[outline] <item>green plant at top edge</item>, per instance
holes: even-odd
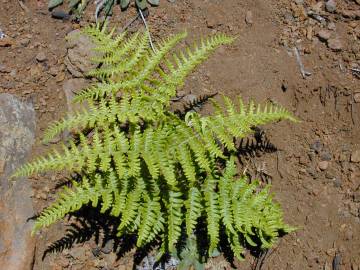
[[[118,3],[122,9],[127,9],[130,4],[131,0],[94,0],[96,7],[96,17],[101,10],[103,10],[105,16],[110,15],[114,6]],[[74,13],[80,16],[89,4],[92,1],[88,0],[68,0],[67,2],[69,10]],[[159,6],[159,0],[134,0],[135,5],[138,9],[145,10],[149,4],[153,6]],[[51,10],[61,5],[66,1],[63,0],[48,0],[48,9]]]
[[[218,47],[232,43],[235,39],[221,33],[201,40],[198,44],[172,54],[174,47],[187,36],[185,32],[170,37],[158,43],[155,51],[149,50],[147,33],[138,32],[129,37],[125,32],[117,36],[95,27],[87,27],[82,31],[93,39],[101,55],[93,60],[100,65],[88,75],[98,78],[99,82],[79,93],[75,98],[76,103],[86,102],[86,108],[50,125],[44,135],[44,141],[50,140],[65,130],[71,130],[74,134],[62,151],[56,150],[25,165],[17,170],[13,177],[24,176],[46,171],[66,171],[78,174],[71,187],[65,187],[58,195],[58,199],[42,212],[36,220],[33,232],[52,224],[84,206],[90,204],[120,219],[117,235],[136,234],[138,248],[153,241],[160,244],[160,254],[176,252],[180,240],[195,234],[198,230],[206,228],[208,255],[218,248],[220,235],[224,235],[235,256],[241,260],[245,245],[269,248],[275,243],[280,233],[288,233],[294,229],[284,223],[281,207],[274,202],[267,186],[261,190],[257,181],[249,183],[245,176],[238,176],[235,161],[236,149],[234,139],[244,137],[252,132],[252,127],[281,120],[297,121],[285,108],[271,105],[260,106],[250,102],[246,106],[239,97],[235,105],[229,97],[223,97],[223,105],[212,99],[214,113],[207,117],[195,112],[188,112],[183,118],[171,112],[170,104],[178,89],[182,87],[187,76]]]

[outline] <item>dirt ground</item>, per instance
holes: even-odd
[[[299,229],[280,239],[277,245],[266,254],[255,256],[247,253],[245,262],[233,262],[238,269],[329,269],[360,270],[360,74],[355,71],[360,68],[360,1],[341,0],[337,2],[336,10],[332,11],[323,1],[251,0],[176,0],[173,4],[163,0],[158,8],[151,8],[148,23],[155,41],[171,33],[187,30],[189,43],[195,38],[220,31],[237,37],[236,42],[228,48],[221,48],[189,78],[183,93],[197,96],[216,92],[234,97],[240,95],[245,99],[280,104],[294,113],[302,122],[296,123],[281,122],[262,128],[270,142],[276,147],[277,151],[258,151],[254,156],[246,155],[241,156],[242,166],[250,175],[271,183],[276,199],[283,207],[286,221]],[[66,21],[51,19],[45,1],[26,0],[24,10],[17,1],[0,0],[0,28],[13,39],[12,47],[0,47],[0,92],[7,92],[34,103],[37,114],[37,132],[38,142],[32,151],[34,155],[47,151],[51,146],[40,144],[41,134],[50,121],[56,120],[63,116],[67,110],[65,97],[62,88],[63,83],[71,77],[64,65],[66,50],[64,36],[79,26],[70,20]],[[129,252],[119,257],[101,241],[97,244],[79,236],[70,249],[65,248],[43,256],[47,246],[64,237],[66,228],[60,222],[37,235],[37,245],[34,270],[85,269],[132,269],[133,253]],[[39,211],[53,200],[61,175],[45,175],[30,178],[34,189],[34,205]],[[134,8],[122,13],[117,6],[111,24],[121,27],[135,16]],[[296,46],[306,71],[312,74],[302,77],[295,53]],[[219,259],[208,265],[208,269],[231,269],[230,265],[224,265]],[[80,26],[87,25],[93,18],[90,8]],[[142,27],[141,22],[136,22],[132,28]],[[63,241],[70,248],[70,242]]]

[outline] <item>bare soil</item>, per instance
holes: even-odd
[[[278,151],[257,151],[241,156],[241,170],[246,171],[249,175],[271,183],[275,198],[283,207],[286,221],[299,229],[282,238],[275,247],[266,254],[255,256],[249,253],[244,262],[233,262],[237,269],[360,269],[360,163],[356,163],[356,150],[360,151],[360,86],[358,74],[350,69],[360,67],[360,29],[359,16],[353,15],[360,10],[360,5],[351,0],[337,1],[336,12],[330,13],[321,5],[318,12],[326,22],[322,24],[305,13],[306,8],[317,8],[316,4],[324,1],[307,0],[303,1],[271,0],[227,0],[205,1],[176,0],[174,4],[163,0],[158,8],[151,8],[148,23],[155,41],[171,33],[188,30],[190,43],[201,36],[221,31],[238,37],[236,42],[228,48],[222,48],[194,73],[190,77],[182,93],[198,96],[217,92],[232,97],[240,95],[245,99],[280,104],[293,112],[302,122],[295,123],[282,122],[261,128],[268,139]],[[64,37],[67,33],[92,21],[92,9],[88,10],[80,25],[70,21],[55,20],[50,17],[45,0],[38,1],[30,0],[24,2],[28,10],[22,8],[17,1],[1,0],[0,17],[0,28],[13,39],[13,46],[0,48],[0,92],[7,92],[34,103],[37,114],[37,143],[33,150],[33,156],[45,152],[52,146],[39,143],[42,133],[49,123],[63,116],[67,109],[62,84],[72,76],[67,72],[63,63],[66,52]],[[47,246],[64,237],[66,228],[62,222],[37,235],[37,246],[34,269],[131,269],[133,265],[133,251],[118,255],[103,249],[102,244],[79,235],[74,244],[64,241],[65,248],[43,256]],[[33,203],[39,211],[53,200],[62,175],[45,174],[30,178],[34,189]],[[122,12],[116,7],[111,25],[121,27],[135,16],[134,8]],[[332,49],[316,37],[320,29],[328,29],[341,44],[341,49]],[[298,48],[305,69],[312,74],[303,79],[294,52],[294,45]],[[224,259],[217,259],[208,265],[208,269],[231,269],[230,263],[220,268]],[[141,22],[136,22],[131,29],[142,27]],[[46,60],[39,61],[39,53],[45,54]],[[106,227],[108,223],[95,225]]]

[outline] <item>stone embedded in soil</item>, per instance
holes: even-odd
[[[39,52],[36,56],[36,60],[40,62],[43,62],[47,60],[47,58],[44,52]]]
[[[327,169],[329,166],[329,162],[327,161],[320,161],[318,164],[319,169],[323,171]]]
[[[1,39],[0,40],[0,47],[10,47],[15,44],[13,40],[14,39],[9,38],[11,37],[6,37]]]
[[[360,93],[355,93],[354,96],[354,102],[356,103],[360,103]]]
[[[83,34],[78,29],[71,32],[67,35],[67,41],[68,41],[67,45],[68,53],[64,61],[66,67],[71,74],[75,77],[84,77],[84,73],[85,74],[97,67],[97,63],[94,63],[91,59],[99,57],[100,53],[95,51],[94,49],[96,46],[89,37]]]
[[[321,162],[322,161],[330,161],[332,158],[332,156],[330,152],[325,150],[326,151],[322,151],[320,155]]]
[[[64,82],[63,86],[63,90],[67,101],[68,111],[72,113],[80,109],[79,108],[75,103],[74,105],[73,100],[74,96],[80,91],[85,88],[88,84],[86,80],[82,78],[73,78],[75,79],[70,79]]]
[[[358,191],[353,194],[353,198],[354,202],[359,203],[360,201],[360,191]]]
[[[356,150],[351,153],[350,161],[354,163],[360,163],[360,150]]]
[[[320,30],[317,35],[318,35],[319,39],[322,41],[327,41],[331,36],[331,32],[327,30],[323,30],[325,29],[321,30]]]
[[[348,18],[355,19],[359,19],[360,17],[360,9],[352,10],[346,10],[344,9],[339,12],[343,17]]]
[[[314,150],[317,154],[318,153],[322,150],[323,146],[323,145],[320,140],[316,140],[313,144],[310,145],[310,149]]]
[[[26,47],[29,45],[30,41],[30,39],[26,38],[24,38],[19,41],[19,42],[21,46]]]
[[[253,23],[253,15],[252,11],[247,11],[245,17],[245,21],[248,25],[252,25]]]
[[[341,51],[343,49],[343,45],[339,38],[330,38],[332,39],[328,39],[327,42],[328,47],[334,51]]]
[[[329,30],[336,30],[336,26],[334,22],[330,22],[327,27]]]
[[[329,0],[325,3],[325,7],[326,11],[331,12],[331,13],[335,12],[337,7],[336,6],[336,1],[334,0]]]
[[[13,96],[9,94],[0,94],[0,158],[3,162],[3,172],[0,176],[0,261],[1,269],[12,270],[31,270],[34,258],[35,240],[31,235],[32,221],[27,220],[35,215],[31,198],[33,193],[30,183],[23,177],[13,182],[9,178],[15,170],[25,162],[30,152],[35,139],[35,113],[33,108],[30,104],[23,103]]]
[[[104,246],[104,247],[101,248],[101,252],[105,254],[108,254],[113,250],[115,241],[113,240],[115,239],[112,239],[108,240]]]

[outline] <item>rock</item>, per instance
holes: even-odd
[[[3,163],[2,173],[0,176],[0,260],[1,269],[14,270],[31,270],[33,264],[35,245],[35,238],[31,237],[32,221],[28,221],[29,218],[34,216],[35,214],[32,204],[31,195],[33,194],[31,186],[25,177],[12,182],[9,178],[16,169],[25,162],[30,152],[35,139],[35,113],[33,108],[30,104],[23,103],[13,96],[9,94],[0,94],[0,159]]]
[[[329,162],[327,161],[320,161],[318,164],[319,169],[323,171],[327,169],[329,165]]]
[[[332,13],[336,11],[336,1],[334,0],[329,0],[325,3],[325,7],[326,11],[330,12]]]
[[[83,260],[86,259],[86,251],[84,247],[78,246],[79,247],[75,247],[70,250],[70,256],[74,258],[75,259],[79,260]]]
[[[115,241],[113,240],[115,239],[112,239],[108,240],[104,246],[104,247],[101,248],[101,252],[105,254],[108,254],[113,250]]]
[[[331,37],[331,32],[327,30],[323,30],[325,29],[321,30],[320,30],[317,35],[318,35],[318,36],[320,40],[325,42],[326,41]]]
[[[327,43],[328,47],[334,51],[341,51],[343,48],[342,42],[337,38],[332,38],[327,41]]]
[[[75,79],[70,79],[64,82],[63,87],[63,91],[64,91],[67,102],[68,110],[71,114],[72,113],[80,109],[78,105],[73,103],[73,99],[76,94],[87,86],[88,84],[86,80],[82,78],[73,78]]]
[[[355,19],[359,19],[360,17],[360,9],[356,10],[341,10],[340,12],[343,17],[348,18]]]
[[[5,37],[5,38],[0,39],[0,47],[10,47],[16,43],[9,37]]]
[[[354,96],[354,102],[356,103],[360,103],[360,93],[355,93]]]
[[[342,186],[342,182],[341,178],[337,177],[335,177],[334,180],[334,185],[336,188],[340,188]]]
[[[251,11],[247,11],[245,16],[245,20],[246,24],[251,25],[253,24],[253,13]]]
[[[334,22],[329,22],[328,26],[326,27],[330,30],[336,30],[336,26]]]
[[[19,41],[20,45],[24,46],[22,47],[27,47],[29,45],[30,41],[30,39],[26,38],[24,38]]]
[[[12,69],[9,74],[10,74],[11,77],[16,77],[17,73],[17,70],[16,69]]]
[[[213,16],[209,16],[206,20],[206,24],[208,28],[213,29],[217,28],[217,27],[222,25],[222,18],[219,17],[221,16],[215,15]]]
[[[321,162],[322,161],[330,161],[332,159],[332,155],[327,151],[322,151],[320,155]]]
[[[10,73],[11,71],[11,69],[6,66],[7,65],[1,64],[0,65],[0,73]]]
[[[353,196],[353,201],[357,203],[359,203],[360,201],[360,191],[358,191],[354,193]]]
[[[90,38],[83,34],[78,29],[71,32],[67,35],[67,39],[68,43],[67,42],[68,53],[64,61],[66,67],[71,74],[75,77],[84,77],[84,74],[88,73],[92,69],[96,68],[97,64],[90,60],[93,58],[100,57],[100,53],[95,51],[94,49],[96,46],[91,40]]]
[[[43,62],[47,60],[47,58],[44,52],[39,52],[36,56],[36,60],[39,62]]]
[[[109,254],[105,256],[104,255],[104,260],[106,261],[108,266],[112,266],[116,261],[117,259],[117,255],[115,253],[111,253]]]
[[[316,140],[311,146],[310,144],[310,149],[314,150],[316,152],[314,153],[319,153],[323,148],[323,146],[320,140]]]
[[[359,163],[360,161],[360,150],[356,150],[351,153],[350,161],[354,163]]]
[[[316,179],[318,178],[318,174],[314,168],[310,167],[309,166],[306,170],[308,174],[312,177],[314,178],[312,179]]]
[[[62,82],[65,78],[65,73],[63,72],[59,72],[61,73],[57,74],[56,79],[55,77],[56,82]]]
[[[68,13],[62,10],[55,10],[51,12],[51,14],[52,18],[56,19],[60,19],[66,21],[64,20],[69,20],[71,17],[72,16]]]
[[[54,77],[58,75],[60,71],[58,66],[54,66],[50,68],[48,72],[50,75],[54,76]]]

